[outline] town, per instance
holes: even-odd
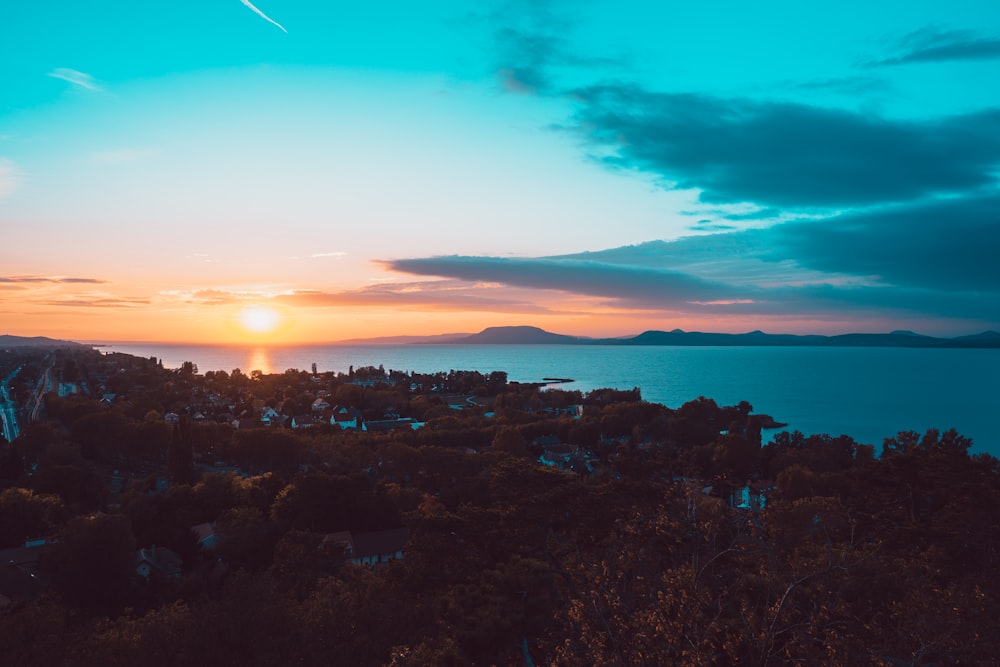
[[[1000,608],[996,587],[987,586],[1000,554],[1000,464],[988,455],[969,456],[970,442],[955,432],[899,433],[876,449],[841,436],[780,431],[764,441],[775,421],[745,402],[724,407],[703,396],[675,408],[643,401],[640,390],[565,391],[558,384],[509,382],[506,373],[451,370],[425,374],[367,366],[336,373],[294,369],[279,373],[164,368],[159,361],[78,346],[21,346],[0,350],[4,437],[0,452],[0,639],[13,664],[131,664],[284,663],[317,664],[789,664],[803,659],[836,664],[920,664],[989,661],[1000,640],[984,629]]]

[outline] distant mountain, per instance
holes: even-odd
[[[855,333],[832,336],[812,335],[768,334],[758,331],[742,334],[731,334],[688,332],[676,330],[670,332],[648,331],[631,339],[616,341],[601,341],[602,344],[655,345],[742,346],[884,347],[954,348],[965,347],[1000,348],[1000,335],[995,332],[985,332],[981,334],[956,338],[939,338],[918,334],[908,331],[897,331],[886,334]]]
[[[952,340],[959,341],[976,341],[1000,343],[1000,332],[990,330],[977,334],[958,337]]]
[[[539,328],[530,326],[507,326],[505,327],[490,327],[476,334],[451,341],[457,344],[583,344],[592,341],[589,339],[551,333]]]
[[[85,345],[75,342],[48,338],[43,336],[29,337],[25,337],[9,335],[0,335],[0,349],[18,347],[38,347],[47,348],[64,347],[86,347]]]
[[[651,330],[633,337],[596,339],[556,334],[531,326],[488,327],[480,333],[452,339],[420,342],[451,344],[543,344],[659,346],[788,346],[845,347],[1000,348],[1000,333],[989,331],[974,335],[954,338],[938,338],[907,331],[898,331],[882,334],[852,333],[832,336],[814,335],[768,334],[758,330],[741,334],[698,332],[687,332],[677,329],[668,332]]]
[[[677,346],[776,346],[799,345],[820,345],[825,338],[821,336],[799,336],[784,334],[771,335],[758,331],[740,334],[689,332],[676,329],[669,332],[650,330],[629,339],[602,339],[599,344],[616,345],[654,345]]]
[[[336,341],[334,344],[341,345],[394,345],[417,344],[444,344],[455,343],[460,339],[468,337],[473,334],[465,333],[449,333],[434,335],[422,336],[410,335],[390,336],[370,338],[359,338]]]

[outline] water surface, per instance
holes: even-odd
[[[574,382],[561,387],[585,391],[605,387],[621,389],[640,388],[644,399],[675,407],[702,395],[727,405],[746,400],[759,412],[766,413],[804,433],[846,434],[880,448],[883,439],[901,430],[955,429],[974,440],[974,449],[1000,456],[1000,439],[996,437],[995,417],[1000,410],[1000,349],[978,349],[600,346],[558,345],[496,345],[302,346],[274,348],[249,348],[155,344],[114,344],[102,349],[161,359],[166,367],[178,367],[184,361],[194,361],[202,374],[208,370],[281,372],[289,368],[309,370],[314,362],[320,371],[346,372],[350,366],[384,365],[386,369],[421,372],[457,370],[506,371],[511,381],[538,382],[547,377],[574,378]]]

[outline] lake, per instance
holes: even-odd
[[[211,370],[281,372],[290,368],[309,370],[315,362],[319,371],[347,372],[349,367],[384,365],[386,369],[421,372],[457,370],[506,371],[511,381],[538,382],[547,377],[574,378],[560,388],[588,391],[604,387],[623,389],[640,388],[644,399],[675,407],[703,395],[724,406],[747,400],[756,412],[768,414],[802,433],[846,434],[879,450],[883,439],[901,430],[955,429],[974,440],[974,450],[1000,456],[1000,440],[997,436],[996,418],[1000,411],[1000,349],[827,348],[811,347],[693,347],[546,345],[447,345],[240,347],[125,343],[108,345],[99,349],[161,359],[165,367],[178,368],[183,361],[193,361],[202,373]]]

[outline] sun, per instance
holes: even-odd
[[[258,334],[262,334],[271,332],[281,323],[282,317],[280,313],[273,309],[265,306],[254,305],[243,308],[239,314],[239,318],[242,325],[247,331]]]

